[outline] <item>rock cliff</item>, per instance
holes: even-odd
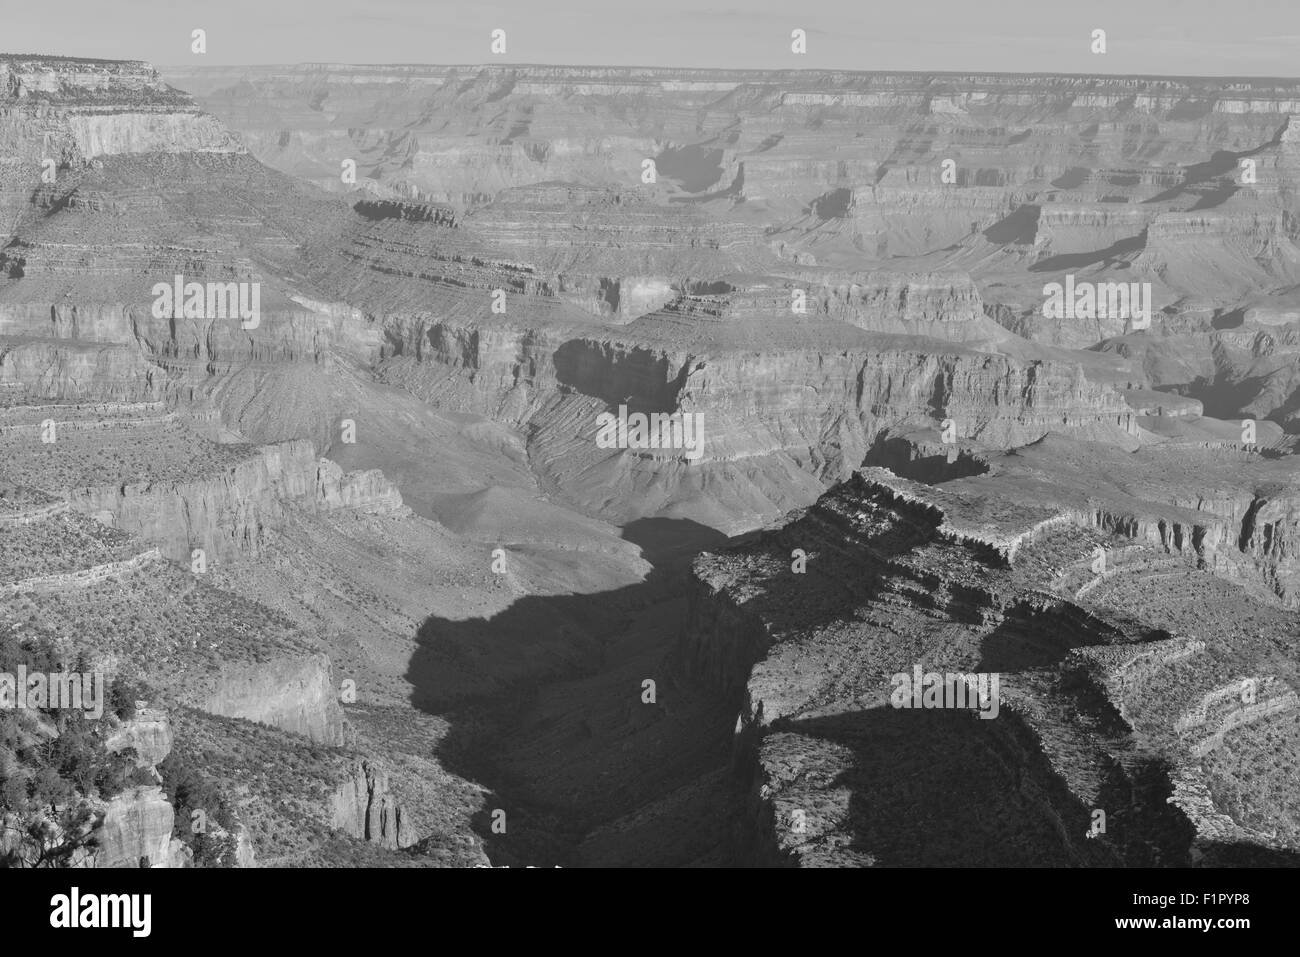
[[[128,790],[109,801],[97,833],[98,843],[93,859],[95,867],[137,867],[147,860],[149,867],[187,867],[188,848],[172,837],[175,811],[159,787],[140,787]]]
[[[356,770],[355,775],[338,789],[333,797],[335,827],[347,834],[392,849],[407,847],[415,843],[422,835],[413,829],[408,820],[404,826],[403,818],[411,817],[389,792],[388,773],[364,761]]]
[[[1267,651],[1285,617],[1200,571],[1171,573],[1152,548],[1129,552],[1103,584],[1077,599],[1054,593],[1059,568],[1086,567],[1102,537],[1078,523],[1038,523],[1016,489],[910,486],[877,469],[834,488],[811,509],[749,543],[696,559],[691,616],[679,650],[687,668],[710,681],[737,706],[736,751],[739,771],[751,789],[747,845],[754,861],[804,865],[939,864],[967,853],[996,854],[1010,862],[1089,864],[1192,861],[1198,842],[1221,842],[1220,855],[1294,854],[1296,834],[1287,823],[1288,839],[1259,835],[1249,823],[1261,814],[1289,820],[1270,783],[1248,810],[1207,799],[1213,813],[1165,796],[1195,786],[1226,795],[1241,785],[1232,758],[1197,769],[1190,745],[1176,736],[1183,712],[1249,661],[1252,675],[1293,674],[1284,652]],[[997,714],[984,714],[979,703],[928,711],[898,709],[890,674],[914,670],[1001,675]],[[1228,721],[1215,732],[1216,754],[1254,754],[1253,721],[1285,734],[1285,711],[1263,693],[1247,720]],[[1092,808],[1106,810],[1110,826],[1101,840],[1085,840]],[[1184,649],[1127,672],[1128,664],[1174,643]],[[1081,661],[1105,662],[1106,674],[1127,673],[1122,684],[1078,668]],[[949,774],[964,781],[962,807],[944,799]],[[1187,768],[1181,785],[1162,768],[1161,758]],[[917,789],[916,780],[932,773],[935,787]],[[900,768],[908,768],[907,787],[896,787]],[[989,548],[1016,539],[1015,550]],[[1236,824],[1211,827],[1213,817]],[[1285,774],[1271,764],[1264,775]]]
[[[202,702],[202,709],[221,716],[244,718],[303,735],[314,741],[330,744],[341,744],[344,740],[344,723],[330,661],[324,654],[296,659],[278,659],[253,665],[223,664],[216,679],[216,687]]]

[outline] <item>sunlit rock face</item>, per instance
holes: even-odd
[[[243,152],[238,138],[213,117],[203,112],[188,95],[168,86],[150,65],[142,62],[89,60],[52,57],[5,57],[0,60],[0,88],[6,95],[5,148],[34,157],[37,142],[44,151],[39,159],[51,158],[68,163],[121,153]]]

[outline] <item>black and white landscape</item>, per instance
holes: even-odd
[[[0,53],[0,862],[13,867],[935,866],[1248,867],[1300,864],[1300,79],[1244,77],[1242,50],[1275,51],[1262,24],[1213,61],[1214,24],[1187,27],[1210,46],[1178,67],[1178,47],[1151,41],[1157,76],[1127,75],[1147,37],[1120,16],[1085,30],[1059,24],[1065,74],[1011,58],[968,72],[918,42],[911,72],[816,59],[836,27],[818,8],[734,18],[711,68],[620,60],[617,36],[566,66],[526,29],[445,23],[468,65],[328,62],[349,21],[301,27],[300,56],[270,64],[253,41],[135,2],[149,50],[115,30],[75,47]],[[163,23],[172,52],[152,53]]]

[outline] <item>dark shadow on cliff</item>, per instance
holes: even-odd
[[[710,148],[697,144],[663,150],[655,158],[656,167],[659,175],[669,179],[677,180],[685,191],[691,193],[701,193],[717,183],[723,175],[724,150]]]
[[[578,844],[593,827],[651,801],[726,762],[735,711],[719,708],[682,676],[672,654],[684,623],[684,593],[691,560],[699,550],[723,545],[727,538],[715,530],[688,520],[646,519],[629,524],[623,531],[654,567],[642,582],[601,593],[522,597],[493,617],[456,621],[433,616],[421,626],[406,677],[414,687],[410,701],[421,710],[447,717],[452,725],[437,754],[445,769],[493,790],[473,824],[494,863],[570,866],[578,862]],[[650,705],[641,702],[643,671],[656,676],[658,701]],[[494,832],[492,810],[506,811],[504,834],[499,821]]]
[[[1037,273],[1079,269],[1098,264],[1116,265],[1123,257],[1142,251],[1146,246],[1147,234],[1145,230],[1139,235],[1120,240],[1108,247],[1100,250],[1052,256],[1034,263],[1028,270],[1032,273]]]
[[[976,670],[981,672],[1002,673],[1054,670],[1074,649],[1104,644],[1113,637],[1104,631],[1096,630],[1081,619],[1076,605],[1066,602],[1040,610],[1031,602],[1026,602],[1009,609],[1001,622],[982,636],[980,648],[981,656]],[[1152,641],[1169,636],[1163,632],[1153,632],[1141,627],[1145,640]]]
[[[866,855],[878,866],[1053,866],[1104,867],[1296,866],[1300,856],[1290,851],[1245,844],[1205,843],[1194,853],[1195,830],[1186,815],[1171,802],[1173,767],[1164,758],[1135,750],[1122,721],[1104,720],[1090,732],[1107,740],[1090,784],[1087,774],[1072,783],[1061,777],[1040,746],[1044,715],[1036,715],[1033,726],[1005,703],[995,718],[979,718],[974,710],[878,708],[809,719],[774,722],[768,734],[768,768],[782,808],[803,807],[813,836],[826,828],[847,836],[856,864]],[[1062,755],[1074,775],[1087,765],[1065,750]],[[758,847],[755,863],[775,863],[771,848]],[[848,808],[833,797],[831,790],[848,791]],[[1073,698],[1087,723],[1088,702]],[[1070,739],[1051,734],[1058,748]],[[785,821],[786,840],[796,837]],[[1079,794],[1095,794],[1085,804]]]
[[[1282,130],[1280,129],[1273,139],[1253,149],[1237,152],[1223,150],[1214,152],[1209,160],[1185,167],[1183,182],[1160,193],[1144,202],[1147,204],[1166,202],[1176,198],[1187,191],[1189,187],[1217,180],[1236,173],[1241,159],[1253,157],[1272,147],[1280,145]],[[1228,183],[1216,183],[1217,188],[1210,196],[1222,190],[1235,191],[1235,185]],[[1197,208],[1209,208],[1198,204]]]
[[[602,645],[632,616],[670,595],[673,585],[684,583],[690,558],[701,549],[724,544],[725,535],[690,520],[644,519],[625,526],[624,538],[641,546],[645,557],[654,566],[643,582],[600,593],[550,596],[524,596],[493,617],[455,620],[432,616],[423,623],[415,636],[419,646],[408,667],[407,677],[415,687],[411,702],[422,711],[440,714],[464,704],[497,701],[505,694],[514,697],[531,692],[542,680],[590,673],[599,667]]]
[[[981,450],[952,446],[944,449],[944,454],[926,454],[908,435],[892,435],[886,430],[878,434],[861,465],[887,468],[898,476],[927,484],[936,485],[962,478],[987,474],[990,468]]]
[[[1211,325],[1214,330],[1235,329],[1241,327],[1244,323],[1246,309],[1243,307],[1217,314],[1213,319]]]
[[[788,731],[807,739],[797,746],[804,761],[821,749],[827,761],[845,765],[828,783],[849,792],[846,823],[852,851],[872,856],[877,866],[1102,866],[1116,862],[1104,846],[1083,838],[1091,815],[1052,772],[1041,752],[1031,746],[1022,721],[1005,708],[993,719],[979,719],[969,710],[881,708],[776,724],[773,732]],[[798,803],[799,795],[786,792],[782,799]],[[818,748],[821,743],[839,747]]]
[[[773,730],[791,731],[809,739],[800,746],[804,753],[821,741],[849,749],[852,756],[832,783],[849,791],[848,824],[852,850],[871,855],[880,866],[1072,866],[1076,867],[1187,866],[1194,832],[1188,819],[1171,804],[1170,766],[1158,758],[1137,754],[1106,760],[1093,807],[1083,803],[1042,752],[1037,734],[1018,713],[1004,705],[996,717],[986,720],[967,710],[884,708],[781,724]],[[1105,829],[1089,837],[1099,819]]]
[[[1199,211],[1214,208],[1223,204],[1239,191],[1240,187],[1235,184],[1230,184],[1205,192],[1190,211]]]
[[[1061,662],[1076,643],[1049,626],[1049,616],[1010,616],[981,638],[981,659],[975,670],[980,672],[999,673],[1049,668]]]
[[[1050,185],[1056,189],[1069,190],[1077,189],[1089,180],[1092,174],[1091,170],[1085,167],[1072,167],[1056,179],[1051,181]]]
[[[854,199],[853,190],[846,188],[839,188],[828,191],[812,201],[812,211],[819,219],[824,220],[847,217],[852,207]]]
[[[661,518],[645,518],[631,522],[622,528],[622,538],[640,547],[642,557],[652,565],[658,574],[683,574],[688,570],[690,561],[699,552],[724,546],[734,541],[715,529],[690,520]]]
[[[1000,245],[1011,244],[1032,244],[1035,240],[1041,207],[1033,204],[1026,204],[1019,207],[1006,217],[985,230],[982,235],[989,241]]]
[[[690,370],[685,365],[677,376],[672,375],[670,359],[644,347],[634,347],[606,370],[608,345],[589,339],[573,339],[563,343],[554,351],[553,360],[557,380],[561,385],[580,393],[601,399],[612,407],[627,403],[629,413],[672,412],[678,410],[677,399],[682,382]],[[634,392],[627,392],[628,382],[612,372],[622,372],[632,377]]]
[[[1210,841],[1199,846],[1200,857],[1197,863],[1204,867],[1282,867],[1293,868],[1300,867],[1300,852],[1262,847],[1255,845],[1238,843],[1216,842]]]
[[[1268,382],[1266,377],[1246,377],[1235,381],[1224,374],[1213,378],[1199,377],[1191,383],[1178,389],[1178,393],[1198,400],[1202,403],[1204,415],[1212,418],[1223,419],[1234,419],[1249,415],[1245,409],[1266,390]],[[1283,419],[1287,411],[1285,404],[1262,418],[1270,420]]]

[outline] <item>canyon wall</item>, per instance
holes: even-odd
[[[389,792],[389,773],[370,762],[363,762],[358,765],[353,776],[338,789],[332,797],[335,828],[351,836],[394,849],[407,847],[417,842],[422,835],[411,824],[409,810],[403,808]]]
[[[260,722],[307,737],[321,743],[338,745],[344,742],[344,721],[329,659],[325,654],[294,658],[281,658],[249,664],[223,664],[216,679],[216,689],[203,700],[201,708],[214,714]]]
[[[66,496],[74,509],[109,519],[114,526],[158,543],[163,556],[189,565],[194,549],[204,549],[208,560],[225,561],[260,555],[267,533],[284,521],[285,509],[293,505],[311,510],[349,507],[390,510],[402,507],[398,490],[377,470],[346,474],[334,463],[317,457],[311,441],[297,440],[257,449],[251,457],[217,474],[181,481],[70,489]]]

